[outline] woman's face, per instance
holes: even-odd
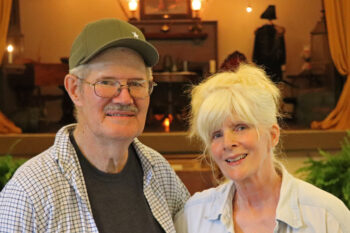
[[[210,151],[212,157],[226,178],[233,180],[237,182],[242,182],[246,181],[267,175],[267,172],[273,171],[273,154],[272,150],[275,145],[277,145],[279,136],[279,128],[277,125],[273,125],[270,129],[261,129],[259,134],[256,128],[236,118],[227,118],[221,127],[213,132],[211,136]]]

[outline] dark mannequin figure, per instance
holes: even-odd
[[[282,81],[282,71],[281,67],[286,61],[286,55],[284,37],[285,30],[283,27],[273,24],[272,20],[276,19],[275,6],[270,4],[267,9],[262,13],[261,18],[270,20],[269,22],[256,30],[255,33],[255,38],[253,56],[253,61],[258,65],[262,66],[271,78],[273,82],[277,83]]]

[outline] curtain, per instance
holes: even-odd
[[[7,39],[7,35],[10,18],[11,12],[12,0],[0,0],[0,66],[5,52]],[[19,128],[3,114],[2,114],[0,110],[0,134],[7,133],[20,133],[23,131]]]
[[[1,64],[6,47],[7,35],[10,18],[12,2],[12,0],[0,0],[0,66]]]
[[[348,77],[347,78],[336,107],[332,111],[323,121],[319,122],[315,121],[311,123],[311,128],[316,129],[332,129],[343,130],[350,129],[350,0],[324,0],[325,13],[328,33],[329,45],[332,59],[339,73]]]

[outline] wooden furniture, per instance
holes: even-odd
[[[51,86],[49,85],[58,86],[63,86],[64,82],[64,78],[68,72],[69,69],[68,64],[58,63],[33,63],[34,67],[35,83],[36,86]]]
[[[218,56],[217,51],[217,21],[201,21],[197,19],[190,19],[188,20],[153,20],[129,21],[141,30],[144,34],[147,40],[156,47],[160,55],[160,59],[157,65],[153,67],[154,75],[154,79],[158,84],[151,97],[151,100],[148,119],[146,123],[146,131],[158,130],[162,120],[155,120],[154,115],[162,115],[165,117],[171,114],[174,119],[172,129],[185,130],[186,128],[185,116],[188,109],[189,101],[187,90],[193,83],[197,83],[209,74],[209,60],[216,61]]]
[[[6,64],[2,69],[0,83],[1,92],[0,93],[0,107],[1,111],[22,128],[26,132],[37,132],[39,129],[39,121],[43,123],[49,122],[46,116],[46,108],[48,101],[59,101],[63,99],[64,105],[62,105],[63,118],[68,109],[71,116],[74,108],[69,99],[68,105],[64,100],[66,95],[63,86],[63,81],[65,76],[68,72],[68,64],[58,63],[29,63],[25,64]]]
[[[190,82],[197,81],[198,77],[199,78],[197,73],[195,72],[155,72],[154,74],[153,72],[154,81],[160,83],[164,82],[167,83],[173,83]]]
[[[19,85],[28,85],[30,93],[34,88],[34,84],[33,86],[34,81],[32,77],[26,75],[28,72],[25,65],[11,64],[7,64],[1,67],[0,78],[0,108],[3,113],[8,117],[15,112],[19,104],[18,95],[19,95],[18,91],[21,89],[16,87],[18,86],[14,86],[14,82],[20,78],[23,82],[19,82]],[[22,94],[28,92],[26,91],[22,91]],[[22,79],[21,77],[26,77]]]
[[[164,58],[167,56],[172,58],[172,62],[177,65],[177,71],[182,71],[182,61],[188,61],[188,71],[198,72],[200,76],[204,69],[208,69],[208,64],[209,60],[217,60],[217,21],[183,20],[144,20],[142,21],[130,21],[130,23],[141,29],[141,30],[145,35],[146,39],[152,43],[158,50],[160,55],[160,62],[154,67],[154,71],[160,72],[165,71],[164,62]]]

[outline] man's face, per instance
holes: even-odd
[[[149,96],[142,98],[136,98],[130,95],[128,88],[124,87],[121,89],[120,94],[109,98],[105,98],[97,96],[94,91],[94,87],[84,82],[80,82],[81,87],[79,92],[79,101],[75,103],[78,111],[78,124],[84,128],[84,132],[100,139],[114,139],[131,141],[135,137],[141,134],[144,128],[149,102]],[[93,84],[99,81],[118,81],[124,85],[131,80],[147,80],[146,67],[141,56],[132,50],[125,48],[118,48],[114,49],[110,49],[97,57],[91,62],[92,68],[87,77],[84,77],[84,80]]]

